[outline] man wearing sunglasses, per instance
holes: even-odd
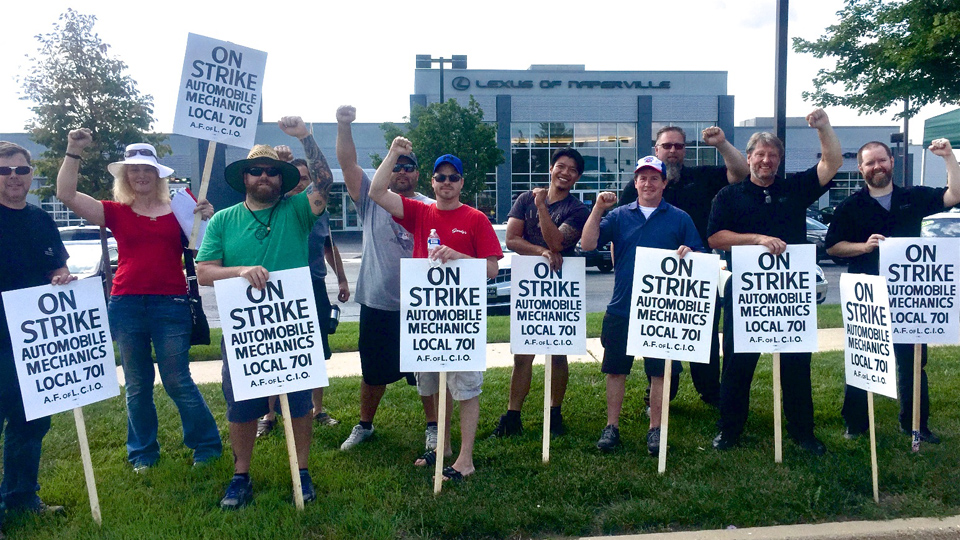
[[[56,225],[47,213],[26,201],[32,180],[32,169],[29,151],[13,143],[0,140],[0,245],[0,251],[5,261],[0,267],[0,291],[7,291],[48,284],[66,284],[75,279],[66,267],[68,254],[62,243]],[[36,513],[63,512],[63,506],[48,506],[38,496],[38,474],[42,440],[52,424],[49,416],[26,422],[4,307],[0,301],[0,427],[4,436],[4,449],[3,480],[0,486],[0,497],[7,511],[28,510]]]
[[[784,145],[774,134],[763,132],[755,133],[748,141],[746,150],[750,174],[749,180],[722,189],[714,200],[708,222],[709,244],[711,248],[729,251],[733,245],[763,245],[774,255],[782,254],[788,244],[806,244],[806,208],[828,191],[833,178],[843,163],[841,145],[823,109],[816,109],[806,117],[809,126],[817,130],[821,146],[821,160],[810,169],[781,178],[776,175],[784,154]],[[732,280],[728,280],[725,290],[724,325],[726,334],[723,341],[724,365],[721,383],[720,432],[712,443],[715,449],[724,450],[737,446],[749,413],[749,391],[760,353],[734,353],[734,340]],[[783,401],[788,434],[803,449],[815,455],[821,455],[827,450],[814,434],[812,393],[810,373],[811,353],[783,353],[782,360]]]
[[[441,243],[429,256],[442,263],[459,259],[486,259],[487,278],[495,278],[498,272],[497,260],[503,257],[498,238],[485,214],[460,202],[460,194],[463,187],[463,165],[460,159],[450,154],[442,155],[435,161],[432,185],[437,200],[434,206],[400,196],[387,189],[393,168],[400,156],[410,154],[412,150],[411,141],[398,136],[393,141],[386,157],[375,174],[368,196],[391,214],[397,222],[412,233],[414,240],[413,256],[419,258],[428,257],[428,236],[435,229]],[[453,399],[460,402],[461,446],[459,454],[453,465],[442,470],[444,478],[458,481],[474,472],[473,449],[479,415],[479,399],[483,377],[483,372],[450,372],[448,376],[448,390]],[[439,373],[417,373],[418,392],[422,396],[429,397],[439,393]],[[415,465],[430,465],[441,456],[427,451]],[[443,450],[442,456],[452,455],[448,428],[446,440],[439,442],[437,450]]]
[[[571,190],[582,175],[584,168],[584,159],[578,151],[570,147],[556,149],[550,159],[550,184],[548,188],[539,188],[520,194],[509,213],[506,234],[506,246],[520,255],[545,256],[553,270],[559,270],[565,256],[572,256],[590,212],[577,196],[571,196]],[[522,434],[521,409],[530,389],[534,355],[514,355],[514,364],[510,385],[508,408],[491,435],[496,438]],[[569,377],[567,355],[552,355],[550,430],[553,435],[562,435],[565,431],[562,419],[561,407]]]
[[[356,301],[360,304],[360,313],[358,346],[361,363],[360,415],[359,422],[341,446],[341,450],[348,450],[368,439],[374,432],[373,420],[387,385],[405,378],[410,385],[417,385],[414,375],[400,372],[400,259],[413,256],[414,237],[394,220],[392,216],[369,197],[371,181],[359,165],[351,127],[356,118],[356,108],[346,105],[338,108],[336,115],[338,126],[336,152],[348,193],[355,204],[363,232],[361,265],[357,281]],[[416,191],[419,175],[417,157],[411,152],[397,156],[389,181],[390,192],[431,205],[433,200]],[[437,407],[428,395],[422,399],[426,419],[425,440],[426,451],[435,450],[437,443]]]
[[[217,212],[210,221],[196,259],[198,280],[203,285],[211,285],[217,280],[243,276],[257,290],[264,290],[270,272],[308,266],[308,236],[317,218],[326,209],[328,193],[333,182],[333,175],[316,142],[301,117],[282,117],[278,124],[283,132],[301,140],[313,182],[300,194],[285,199],[282,195],[295,188],[300,181],[300,173],[296,167],[282,160],[275,149],[267,145],[256,145],[244,160],[237,161],[227,166],[224,176],[230,186],[246,196],[243,202]],[[235,473],[219,505],[224,509],[235,509],[245,505],[253,498],[249,471],[257,430],[257,420],[269,411],[268,397],[239,401],[235,401],[224,348],[221,344],[224,361],[222,374]],[[307,467],[313,425],[311,391],[305,390],[288,394],[305,503],[314,500],[316,496]]]
[[[686,155],[686,133],[680,126],[665,126],[656,133],[655,156],[664,164],[664,174],[667,184],[662,195],[666,201],[687,213],[693,220],[704,246],[708,246],[706,228],[712,200],[720,190],[728,185],[740,182],[749,175],[749,168],[745,158],[726,138],[721,128],[714,126],[702,130],[702,139],[705,144],[715,147],[724,160],[724,166],[683,166]],[[709,363],[690,363],[691,380],[702,401],[714,407],[719,407],[720,380],[719,300],[717,295],[717,316],[714,324]],[[620,206],[634,202],[639,197],[635,186],[631,181],[624,188],[619,202]],[[676,395],[680,378],[678,372],[671,380],[671,400]],[[644,400],[649,400],[649,385]]]

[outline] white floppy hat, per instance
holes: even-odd
[[[132,164],[142,164],[149,165],[157,169],[160,178],[168,177],[174,173],[173,169],[158,163],[156,150],[152,145],[145,143],[136,143],[125,146],[124,161],[110,163],[107,168],[110,173],[114,175],[118,173],[121,166]]]

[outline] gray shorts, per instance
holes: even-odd
[[[480,395],[483,381],[483,371],[466,371],[464,372],[447,372],[447,388],[454,400],[463,401],[471,399]],[[418,393],[422,396],[430,396],[439,392],[439,384],[440,372],[416,372],[416,376]]]

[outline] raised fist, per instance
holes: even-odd
[[[81,129],[71,130],[68,135],[67,146],[67,152],[72,153],[78,153],[93,143],[92,132],[86,128],[79,128]]]
[[[356,110],[354,106],[348,105],[341,105],[337,110],[336,115],[336,119],[338,123],[353,123],[356,119]]]
[[[933,140],[928,148],[931,152],[938,156],[942,157],[946,157],[953,152],[953,150],[949,140],[945,138],[942,138]]]
[[[283,132],[288,135],[293,136],[299,139],[306,137],[309,133],[305,124],[301,117],[297,116],[285,116],[278,121],[278,125]]]
[[[724,132],[721,128],[715,126],[709,127],[703,130],[702,135],[704,143],[710,146],[716,147],[726,141]]]
[[[806,120],[811,128],[819,129],[830,126],[829,119],[826,112],[821,108],[817,108],[806,116]]]

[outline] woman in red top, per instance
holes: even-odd
[[[153,466],[159,458],[158,420],[153,398],[154,375],[151,342],[156,353],[157,365],[165,390],[178,407],[183,426],[184,443],[194,451],[194,464],[203,463],[221,456],[222,445],[217,425],[190,374],[188,353],[191,328],[191,316],[182,264],[182,231],[171,209],[167,177],[174,171],[158,163],[154,146],[143,143],[127,145],[124,161],[109,164],[108,169],[114,177],[114,201],[100,201],[76,191],[81,152],[93,142],[90,130],[81,129],[69,132],[66,154],[57,178],[57,197],[71,210],[86,221],[110,228],[117,242],[119,261],[108,309],[112,333],[119,346],[125,378],[128,413],[127,458],[137,473]],[[205,200],[198,203],[196,211],[206,220],[213,214],[213,207]]]

